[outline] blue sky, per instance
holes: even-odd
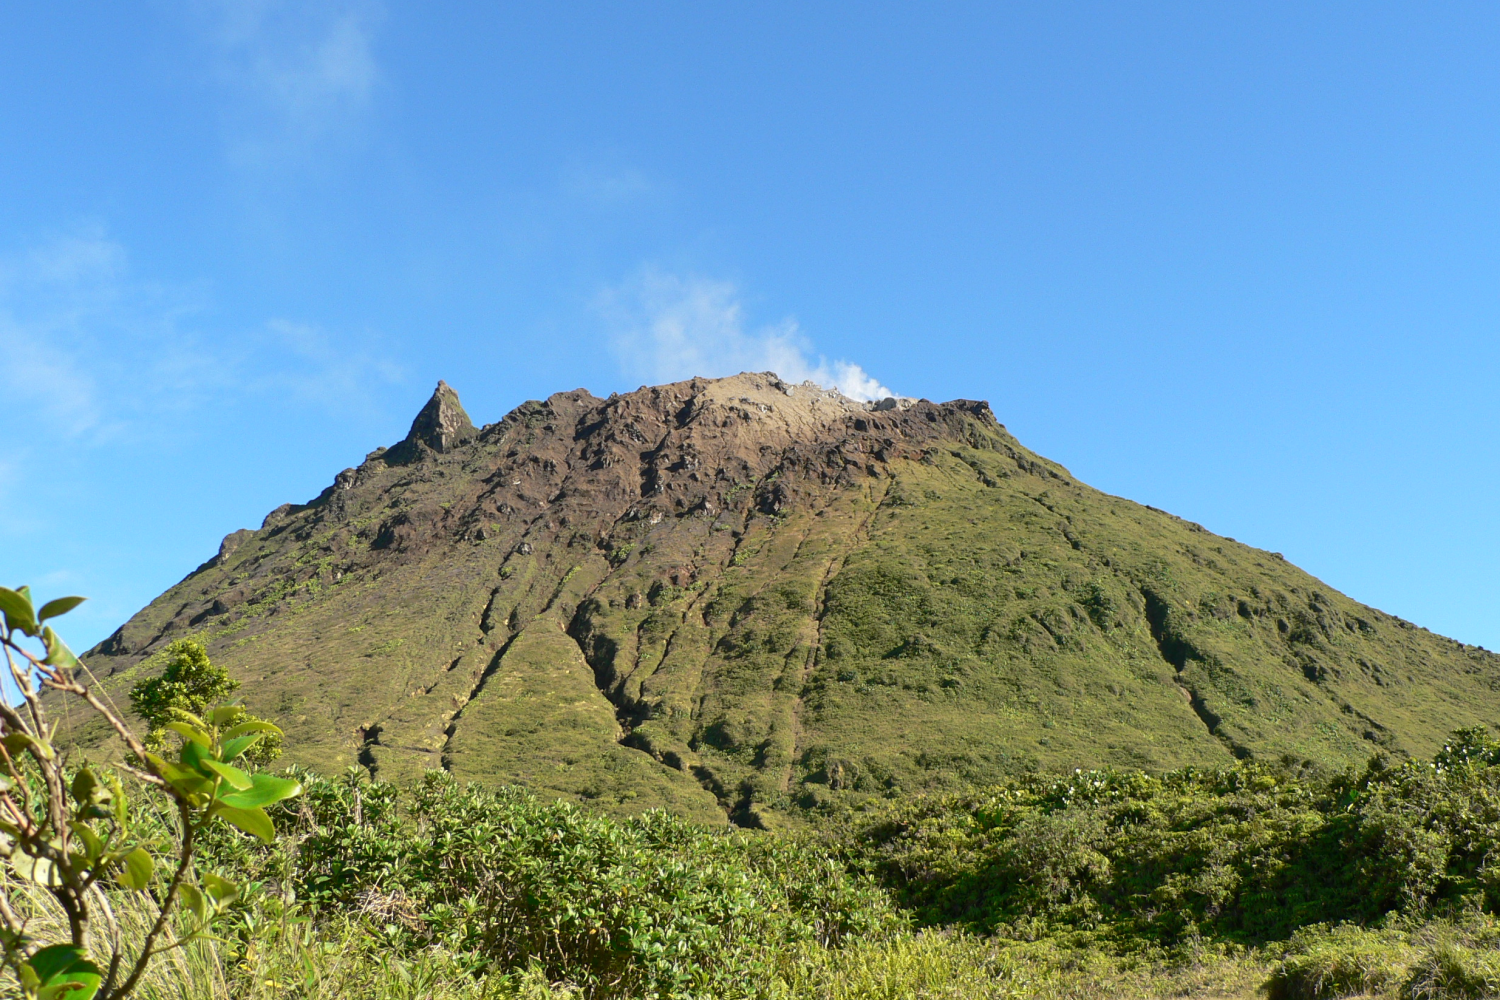
[[[10,431],[0,457],[0,578],[94,598],[68,621],[75,647],[90,645],[280,502],[306,500],[375,446],[397,441],[439,377],[455,385],[476,422],[494,421],[522,400],[581,386],[601,395],[664,379],[758,368],[932,399],[984,398],[1023,441],[1093,484],[1285,555],[1351,596],[1468,642],[1497,647],[1500,303],[1500,8],[1454,4],[627,4],[159,3],[0,6],[0,390]]]

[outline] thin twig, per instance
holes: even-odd
[[[74,680],[63,680],[55,677],[44,681],[48,686],[58,691],[73,694],[82,698],[92,707],[101,714],[126,744],[127,748],[139,759],[149,764],[146,748],[124,722],[87,687],[78,683]]]

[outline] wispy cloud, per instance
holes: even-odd
[[[171,388],[192,364],[191,350],[177,329],[178,319],[197,308],[192,291],[129,281],[126,250],[96,226],[85,226],[0,259],[0,342],[6,362],[0,369],[0,382],[9,398],[17,400],[43,419],[45,431],[72,439],[109,437],[151,396]]]
[[[139,279],[133,274],[125,248],[97,227],[87,227],[0,259],[0,395],[40,418],[38,430],[55,442],[88,447],[128,437],[181,436],[183,423],[205,408],[288,399],[338,412],[371,407],[371,394],[402,377],[398,368],[348,337],[337,337],[314,324],[282,318],[228,333],[209,327],[209,297],[202,290]]]
[[[317,324],[285,319],[273,319],[266,324],[261,335],[251,340],[263,353],[281,356],[285,362],[251,384],[261,392],[288,393],[301,400],[341,413],[358,410],[371,414],[378,413],[372,390],[403,381],[403,370],[380,352],[352,346],[346,338],[336,338]]]
[[[598,305],[610,326],[612,345],[626,375],[653,383],[700,377],[720,377],[744,371],[772,371],[790,382],[812,381],[858,400],[878,399],[895,395],[856,363],[817,356],[812,344],[791,317],[748,331],[739,290],[734,283],[694,277],[685,278],[648,267],[633,279],[602,292]]]
[[[379,4],[367,0],[309,0],[224,0],[204,6],[215,53],[217,75],[234,96],[229,117],[229,147],[233,159],[247,165],[262,165],[302,154],[328,141],[346,139],[365,116],[380,77],[374,49],[375,30],[383,13]]]

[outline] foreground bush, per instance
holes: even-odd
[[[484,790],[435,773],[405,792],[354,771],[337,780],[299,773],[306,794],[273,814],[283,838],[271,849],[222,834],[204,849],[223,874],[258,888],[240,908],[239,967],[291,992],[295,969],[311,970],[289,995],[505,996],[574,990],[586,997],[1061,997],[1191,995],[1232,982],[1244,993],[1263,982],[1271,1000],[1366,995],[1411,998],[1500,996],[1500,926],[1491,915],[1500,900],[1500,747],[1476,730],[1462,733],[1431,763],[1371,764],[1363,773],[1331,776],[1248,763],[1223,771],[1166,774],[1097,772],[1023,782],[962,796],[912,800],[848,820],[841,838],[816,842],[759,832],[706,830],[661,813],[617,820],[516,789]],[[437,982],[446,992],[390,984]],[[246,979],[242,996],[263,995]]]
[[[883,891],[830,856],[796,840],[704,829],[659,812],[619,821],[560,802],[543,802],[522,788],[489,790],[457,784],[443,774],[430,774],[404,802],[391,787],[353,772],[337,780],[299,774],[307,792],[297,809],[280,813],[286,840],[278,850],[257,854],[226,840],[217,858],[223,866],[253,880],[277,883],[325,917],[359,911],[395,946],[409,951],[436,945],[488,973],[534,969],[554,981],[568,981],[596,994],[716,992],[768,974],[780,952],[800,946],[835,947],[847,939],[882,941],[899,931],[904,922]]]

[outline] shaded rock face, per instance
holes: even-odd
[[[231,534],[216,557],[140,612],[89,657],[117,694],[160,665],[153,655],[174,639],[194,634],[243,681],[250,708],[284,723],[292,760],[331,770],[359,763],[385,778],[407,779],[430,767],[493,783],[520,782],[616,811],[664,806],[706,821],[756,826],[805,819],[831,803],[991,781],[1019,772],[1105,765],[1159,768],[1291,755],[1338,767],[1375,752],[1430,754],[1451,727],[1500,719],[1500,666],[1493,655],[1433,635],[1346,598],[1282,560],[1163,513],[1096,492],[1014,441],[982,402],[890,400],[868,405],[764,373],[663,385],[600,400],[582,389],[527,403],[479,430],[443,382],[400,443],[343,472],[312,503],[277,507],[258,530]]]

